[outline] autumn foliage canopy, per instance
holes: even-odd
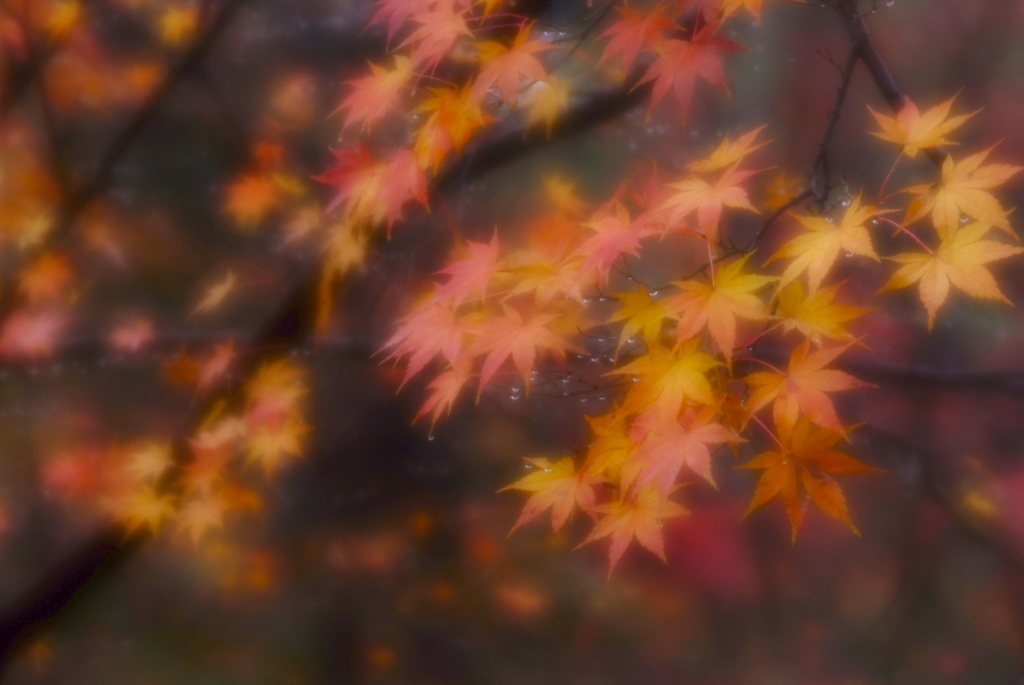
[[[493,497],[521,497],[523,512],[506,526],[549,525],[558,533],[573,518],[589,521],[577,545],[607,545],[610,572],[633,542],[665,560],[664,521],[687,515],[691,491],[713,489],[727,468],[754,471],[747,515],[779,506],[788,519],[794,545],[806,516],[828,515],[860,534],[843,489],[847,479],[888,477],[867,455],[852,455],[848,440],[860,427],[841,410],[843,396],[880,392],[843,364],[848,355],[879,343],[860,328],[862,320],[911,290],[922,331],[937,326],[952,301],[1010,304],[993,269],[1023,253],[1000,189],[1023,168],[1004,161],[996,139],[974,150],[957,145],[975,116],[952,95],[942,102],[918,102],[895,88],[863,26],[873,3],[844,0],[799,3],[834,8],[850,30],[850,58],[836,66],[841,87],[805,168],[779,168],[771,121],[720,133],[683,153],[617,170],[614,185],[598,197],[573,175],[552,171],[530,181],[539,200],[512,226],[496,211],[485,224],[467,225],[444,197],[446,187],[471,184],[482,166],[626,113],[668,140],[685,139],[695,110],[730,97],[730,60],[744,51],[734,27],[754,27],[777,0],[571,1],[554,18],[547,3],[528,0],[377,0],[367,12],[368,29],[384,33],[387,52],[342,84],[330,118],[313,121],[302,105],[309,80],[286,79],[268,107],[267,122],[216,196],[221,219],[260,246],[301,261],[309,274],[291,303],[304,313],[275,321],[247,344],[229,335],[200,349],[172,346],[160,364],[161,381],[189,394],[191,411],[185,432],[127,437],[106,445],[66,446],[47,458],[40,475],[47,489],[114,522],[124,536],[165,534],[191,545],[262,507],[265,484],[302,456],[317,428],[309,415],[310,375],[288,348],[307,336],[326,342],[349,322],[343,315],[348,284],[396,242],[409,241],[426,215],[447,228],[442,249],[448,256],[370,352],[395,391],[417,397],[416,421],[425,441],[452,415],[501,398],[561,397],[582,407],[589,433],[585,444],[522,455],[527,472]],[[102,88],[79,68],[51,78],[41,108],[73,109],[76,98],[141,105],[139,116],[90,178],[43,154],[45,135],[14,124],[1,132],[0,235],[8,269],[0,289],[0,356],[15,364],[36,364],[73,345],[76,311],[91,289],[68,235],[113,262],[125,259],[116,208],[99,196],[140,127],[176,86],[177,72],[138,64],[113,67],[119,89]],[[46,0],[25,11],[3,2],[0,37],[13,65],[29,64],[69,45],[102,61],[102,52],[79,45],[82,9],[76,0]],[[871,103],[872,130],[843,133],[887,145],[889,174],[853,188],[832,167],[828,151],[842,112],[867,105],[845,100],[852,72],[863,62],[879,85],[881,100]],[[117,2],[150,19],[163,49],[199,59],[219,19],[197,5],[161,11],[157,2]],[[217,320],[254,286],[253,272],[213,268],[177,322],[185,327]],[[160,324],[142,312],[112,322],[102,345],[126,357],[142,353],[161,336]],[[286,142],[296,130],[327,125],[338,138],[314,168]],[[907,187],[892,187],[907,167],[920,179]]]

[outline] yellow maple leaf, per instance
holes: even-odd
[[[727,138],[723,140],[715,150],[706,158],[692,162],[687,166],[692,173],[710,173],[730,167],[738,163],[751,153],[768,144],[768,141],[759,142],[755,143],[757,137],[767,125],[763,125],[743,135],[733,141]]]
[[[763,301],[754,293],[777,279],[773,277],[744,273],[744,268],[750,254],[717,269],[712,284],[690,280],[673,283],[683,291],[665,301],[667,309],[678,321],[677,335],[681,342],[698,335],[705,326],[729,364],[735,346],[737,318],[761,322],[769,317]]]
[[[794,281],[779,292],[777,314],[780,319],[783,331],[788,332],[794,330],[798,331],[818,346],[822,346],[822,338],[851,341],[853,337],[843,325],[855,320],[870,310],[866,308],[842,304],[835,301],[836,296],[842,284],[838,283],[808,294],[799,281]]]
[[[984,239],[992,227],[981,223],[976,223],[964,227],[944,239],[933,253],[902,253],[890,259],[902,265],[880,292],[906,287],[919,282],[920,297],[929,315],[928,328],[932,328],[936,313],[946,300],[951,285],[976,298],[993,299],[1012,305],[1001,291],[986,264],[1020,254],[1024,249]]]
[[[174,512],[174,504],[168,495],[159,493],[154,487],[149,487],[130,493],[119,505],[119,517],[130,534],[143,526],[147,528],[154,534],[161,526]]]
[[[960,227],[961,216],[966,215],[980,222],[1000,228],[1016,239],[1008,219],[1008,213],[988,190],[1001,185],[1024,167],[1004,164],[981,165],[992,148],[968,157],[956,164],[950,155],[943,161],[940,181],[933,185],[920,185],[909,188],[905,191],[920,195],[910,204],[905,222],[910,224],[931,212],[934,225],[941,237],[948,238]]]
[[[632,413],[639,413],[652,406],[656,413],[676,418],[685,401],[690,401],[705,405],[715,403],[714,394],[706,373],[720,364],[715,358],[699,349],[700,340],[694,339],[671,350],[660,346],[652,348],[649,352],[628,364],[610,372],[617,375],[636,376],[636,382],[629,388],[622,406]]]
[[[572,457],[566,457],[552,463],[546,458],[527,458],[526,461],[533,472],[500,490],[500,491],[512,489],[533,493],[509,534],[547,510],[551,508],[553,529],[557,534],[577,506],[586,511],[592,510],[597,502],[593,486],[602,479],[583,470],[577,472]]]
[[[908,98],[894,118],[880,113],[869,107],[871,113],[882,130],[872,134],[881,139],[903,145],[903,153],[913,159],[921,149],[937,147],[953,143],[946,136],[980,111],[948,118],[955,96],[921,114],[916,105]]]
[[[849,203],[841,220],[837,224],[824,217],[801,215],[794,216],[806,230],[787,243],[768,259],[767,263],[782,258],[793,258],[785,270],[777,286],[782,289],[802,273],[807,272],[809,291],[816,291],[841,251],[879,261],[871,240],[871,236],[866,224],[872,217],[889,212],[869,205],[861,206],[859,195]]]
[[[623,320],[623,326],[619,336],[616,353],[620,351],[624,342],[632,339],[637,333],[641,333],[644,340],[649,348],[660,344],[662,324],[669,314],[664,303],[653,299],[649,292],[639,286],[636,292],[619,293],[615,297],[623,304],[612,316],[607,319],[608,324]]]

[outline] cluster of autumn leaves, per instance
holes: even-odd
[[[440,273],[433,288],[401,322],[384,350],[405,368],[402,384],[428,369],[435,373],[417,418],[446,416],[459,398],[498,384],[516,396],[559,375],[573,383],[594,352],[591,340],[611,334],[618,339],[602,390],[617,397],[613,410],[590,418],[591,440],[577,456],[528,458],[531,473],[508,487],[531,493],[515,528],[550,510],[556,532],[579,509],[596,521],[584,543],[610,537],[612,567],[632,540],[664,558],[661,521],[685,512],[673,498],[681,482],[695,477],[714,486],[713,454],[752,440],[771,446],[739,465],[760,473],[748,510],[781,499],[796,538],[810,502],[856,530],[836,477],[873,470],[840,448],[849,435],[835,408],[832,394],[865,385],[834,366],[838,356],[858,341],[847,326],[869,310],[849,303],[842,284],[828,278],[840,254],[881,262],[873,236],[892,231],[905,237],[911,249],[885,258],[899,266],[882,291],[917,285],[931,325],[951,286],[975,297],[1006,301],[986,265],[1022,252],[1018,246],[990,239],[993,230],[1011,232],[1006,213],[991,192],[1020,169],[1011,165],[985,164],[987,151],[959,161],[946,155],[937,182],[879,198],[889,206],[868,205],[861,195],[835,198],[823,209],[794,209],[782,223],[792,236],[764,263],[781,263],[778,273],[757,272],[756,244],[739,249],[725,235],[728,211],[758,212],[748,193],[748,180],[758,172],[745,159],[762,145],[761,128],[722,142],[708,157],[690,162],[684,175],[664,184],[656,175],[626,185],[590,213],[562,181],[550,181],[553,215],[533,229],[525,247],[503,251],[496,231],[489,241],[469,241]],[[434,171],[450,152],[457,151],[490,116],[480,104],[512,108],[541,76],[535,56],[551,49],[525,37],[527,26],[505,48],[474,46],[471,59],[507,55],[508,72],[496,75],[484,63],[464,88],[431,88],[421,111],[427,118],[410,145],[371,167],[365,147],[337,153],[340,164],[322,178],[340,188],[334,205],[357,226],[393,225],[411,198],[426,206],[427,182],[418,172]],[[652,107],[671,91],[677,108],[688,108],[697,77],[724,86],[721,57],[736,46],[719,34],[721,13],[686,40],[667,36],[676,8],[660,5],[647,13],[626,7],[604,35],[605,53],[628,70],[644,49],[655,52],[638,82],[653,82]],[[437,66],[443,25],[449,52],[466,30],[453,17],[465,17],[469,6],[384,2],[375,18],[388,21],[391,36],[404,20],[413,24],[392,71],[374,66],[370,75],[354,81],[341,107],[348,121],[370,131],[389,110],[381,104],[399,96],[414,70]],[[881,138],[900,145],[899,159],[950,144],[949,135],[971,115],[949,117],[952,100],[922,114],[909,100],[894,118],[876,113]],[[708,255],[702,269],[663,288],[646,288],[639,279],[622,277],[642,265],[645,251],[672,236],[689,242],[694,254]],[[791,349],[786,361],[756,355],[762,339]],[[912,199],[901,222],[890,217],[894,197]],[[760,330],[742,341],[739,330]]]
[[[261,507],[260,481],[302,454],[308,429],[305,423],[307,384],[305,371],[289,359],[259,363],[227,337],[195,350],[182,349],[163,359],[159,347],[168,327],[140,309],[100,313],[92,334],[79,306],[95,303],[96,266],[116,278],[145,265],[137,238],[139,225],[155,224],[158,212],[147,206],[141,216],[117,198],[97,197],[76,215],[67,211],[80,178],[62,178],[56,159],[65,128],[80,120],[129,119],[200,29],[204,10],[198,3],[149,0],[117,0],[99,11],[78,0],[40,0],[29,3],[0,1],[0,40],[3,65],[0,88],[5,100],[0,138],[0,245],[7,270],[0,285],[0,361],[36,374],[47,362],[93,334],[103,356],[131,363],[155,360],[169,382],[186,390],[196,405],[208,407],[191,434],[172,440],[165,436],[140,434],[113,442],[90,427],[79,432],[72,420],[45,435],[40,480],[46,492],[122,523],[127,531],[169,529],[185,540],[197,541],[223,526],[232,512],[250,512]],[[113,13],[113,8],[153,39],[149,49],[126,55],[106,49],[96,12]],[[230,271],[200,295],[188,318],[214,315],[240,282]],[[27,114],[14,106],[16,82],[2,80],[21,70],[38,79]],[[261,142],[253,154],[290,189],[281,149]],[[49,122],[36,111],[52,107]]]
[[[755,244],[737,248],[727,222],[733,212],[762,213],[749,194],[757,169],[747,158],[766,144],[759,129],[728,139],[666,183],[655,171],[624,184],[598,207],[588,207],[562,178],[545,180],[551,213],[529,229],[525,244],[510,250],[498,236],[463,244],[424,299],[403,318],[384,347],[386,358],[404,367],[402,384],[429,371],[428,394],[417,417],[436,423],[462,398],[502,385],[517,397],[540,386],[589,387],[616,398],[612,410],[589,418],[591,440],[578,456],[529,458],[531,473],[508,487],[531,493],[515,528],[549,511],[556,532],[577,509],[596,522],[583,543],[610,537],[613,567],[633,540],[664,558],[661,521],[686,512],[674,498],[681,482],[694,478],[715,485],[715,453],[750,441],[770,446],[739,465],[760,472],[749,509],[780,499],[796,536],[810,502],[855,528],[835,477],[872,470],[839,447],[849,433],[834,407],[832,394],[864,385],[834,364],[857,339],[847,327],[865,313],[830,276],[840,253],[878,262],[877,237],[884,230],[902,235],[910,249],[886,258],[898,266],[883,290],[917,286],[931,327],[952,286],[970,296],[1006,301],[987,265],[1023,250],[991,235],[1000,230],[1015,240],[1006,211],[991,193],[1020,169],[986,162],[990,150],[957,160],[945,154],[937,181],[866,203],[862,196],[834,197],[834,206],[798,208],[768,229],[792,234],[766,262]],[[722,35],[722,25],[739,12],[758,16],[762,0],[693,0],[623,4],[603,19],[596,9],[599,54],[577,37],[545,33],[501,0],[378,0],[370,23],[384,26],[394,53],[387,67],[371,63],[366,74],[349,82],[337,110],[345,136],[359,138],[334,150],[334,164],[316,179],[334,190],[326,206],[279,142],[261,141],[253,147],[250,165],[226,190],[223,210],[237,225],[250,228],[283,207],[288,240],[317,234],[323,246],[322,312],[329,308],[333,281],[365,262],[371,235],[392,230],[413,203],[430,209],[433,178],[492,125],[518,118],[524,128],[551,130],[577,97],[579,83],[600,78],[651,86],[650,108],[670,106],[683,118],[699,81],[725,88],[724,56],[740,47]],[[245,382],[241,401],[213,402],[201,425],[181,446],[149,441],[63,455],[45,470],[47,486],[73,497],[88,498],[132,529],[172,526],[194,541],[221,525],[227,512],[259,508],[259,494],[247,484],[251,464],[271,474],[303,450],[306,380],[296,365],[280,361],[257,367]],[[0,328],[0,354],[35,358],[49,354],[75,295],[68,260],[43,251],[17,278],[20,308]],[[875,113],[880,137],[901,147],[898,159],[938,150],[970,115],[950,117],[952,100],[922,114],[910,101],[893,117]],[[4,186],[0,212],[20,211],[16,240],[35,250],[44,240],[58,191],[42,172],[31,193]],[[209,396],[237,361],[234,348],[225,343],[201,358],[183,354],[166,366],[169,377]],[[680,241],[703,265],[666,287],[652,288],[631,275],[663,241]],[[149,342],[153,326],[140,319],[121,326],[110,339],[115,348],[135,353]],[[298,78],[284,85],[276,126],[300,125],[307,113],[289,104],[309,84]],[[209,290],[193,313],[215,310],[238,283],[230,272]],[[193,32],[195,18],[162,15],[159,26],[169,45]],[[789,351],[782,359],[758,354],[762,340]],[[689,14],[699,18],[690,33],[680,31],[676,18]],[[892,219],[896,197],[911,199],[902,220]],[[607,381],[596,387],[581,378],[597,369]],[[615,345],[595,353],[593,340],[611,337]],[[69,35],[56,11],[54,37]],[[46,200],[23,208],[25,197]]]

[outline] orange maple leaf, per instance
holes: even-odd
[[[632,497],[595,507],[594,512],[604,515],[588,536],[577,548],[596,540],[606,537],[611,537],[611,545],[609,549],[609,576],[630,543],[634,539],[665,562],[666,558],[661,524],[663,520],[689,513],[678,504],[661,499],[653,488],[649,487],[638,492]]]
[[[333,113],[347,111],[344,124],[346,127],[360,121],[364,130],[368,130],[394,108],[399,96],[405,87],[412,73],[412,63],[408,57],[396,54],[392,70],[370,63],[370,75],[348,81],[351,91]]]
[[[881,139],[903,145],[903,153],[912,158],[916,156],[919,150],[952,144],[946,136],[981,110],[947,119],[955,96],[922,114],[916,105],[908,98],[895,117],[886,116],[868,107],[882,131],[872,133]]]
[[[388,39],[390,41],[398,30],[408,19],[413,14],[428,8],[435,4],[438,0],[379,0],[375,3],[377,8],[369,23],[373,24],[386,22]]]
[[[446,2],[438,2],[432,6],[420,4],[421,8],[410,16],[419,25],[399,47],[413,46],[411,58],[415,65],[428,69],[436,65],[452,48],[460,37],[473,35],[464,21],[465,10],[457,11],[454,7],[454,3]]]
[[[483,100],[489,90],[494,86],[503,101],[510,106],[515,106],[522,79],[529,79],[535,82],[546,80],[547,71],[535,55],[556,48],[552,44],[537,40],[528,40],[531,30],[531,26],[525,26],[517,35],[512,45],[508,46],[496,41],[482,41],[476,45],[480,52],[481,68],[470,90],[469,100],[478,102]]]
[[[440,354],[453,366],[458,363],[467,329],[467,321],[457,316],[452,306],[439,303],[432,299],[415,309],[403,319],[400,326],[383,347],[392,350],[385,361],[407,356],[405,373],[400,386],[404,384],[423,369],[435,355]]]
[[[713,420],[718,412],[705,410],[699,414],[688,409],[679,420],[669,419],[656,412],[645,412],[635,420],[631,429],[631,437],[638,443],[623,470],[622,481],[623,487],[640,489],[651,483],[661,498],[666,498],[674,486],[680,470],[684,465],[691,471],[711,484],[715,485],[711,467],[711,453],[708,445],[720,445],[734,440],[735,436],[730,430]]]
[[[626,72],[632,66],[641,50],[657,49],[661,44],[664,33],[673,28],[674,23],[670,17],[665,14],[666,5],[660,4],[650,10],[640,11],[625,7],[615,7],[620,15],[605,31],[600,37],[609,39],[600,57],[599,64],[611,57],[618,57],[622,63],[622,67]]]
[[[224,202],[224,210],[238,226],[245,228],[251,227],[260,222],[267,214],[281,203],[281,194],[271,175],[263,172],[256,172],[243,175],[229,184],[226,189],[226,198]]]
[[[654,230],[644,216],[632,222],[628,210],[617,201],[613,209],[584,224],[595,232],[576,249],[574,254],[585,259],[579,270],[583,273],[595,271],[600,281],[605,282],[616,261],[626,255],[636,255],[642,239],[654,233]]]
[[[477,344],[478,353],[487,353],[482,366],[478,390],[478,395],[504,362],[511,357],[516,369],[523,378],[528,392],[538,348],[550,349],[559,359],[563,359],[567,349],[577,349],[569,342],[549,329],[548,325],[558,315],[542,314],[526,319],[515,309],[507,305],[502,305],[504,315],[490,320],[481,325],[481,336]]]
[[[637,85],[653,82],[650,109],[656,106],[670,90],[674,93],[683,119],[688,110],[698,76],[715,86],[726,89],[726,84],[722,58],[726,54],[741,48],[738,44],[716,33],[718,23],[708,22],[690,40],[668,39],[663,44],[660,56],[651,64]]]
[[[1012,246],[984,239],[992,227],[981,223],[975,223],[962,228],[942,240],[937,250],[927,253],[902,253],[890,259],[902,265],[880,292],[902,288],[918,282],[921,299],[928,313],[928,328],[932,328],[936,313],[946,300],[951,284],[974,298],[993,299],[1012,305],[999,288],[997,282],[985,265],[991,262],[1001,260],[1024,252],[1024,248]]]
[[[757,213],[759,212],[749,201],[747,193],[741,184],[758,171],[754,170],[738,170],[734,165],[712,184],[700,177],[689,177],[668,186],[675,190],[661,204],[658,211],[667,214],[665,222],[669,230],[683,230],[686,217],[695,211],[697,219],[697,230],[713,243],[717,244],[722,212],[725,207],[737,208]]]
[[[360,144],[357,148],[349,150],[332,150],[337,164],[315,178],[323,183],[337,187],[337,192],[325,211],[329,212],[344,203],[347,212],[356,220],[364,220],[373,224],[386,223],[389,228],[402,217],[403,206],[413,198],[425,207],[429,207],[425,177],[413,153],[406,149],[400,149],[388,158],[380,162],[376,162],[369,150]]]
[[[431,433],[439,417],[443,413],[447,416],[463,388],[470,378],[470,373],[467,364],[460,364],[446,370],[437,376],[429,385],[430,394],[421,407],[413,420],[417,421],[427,414],[432,412]]]
[[[445,275],[449,277],[445,283],[437,286],[434,296],[438,300],[448,301],[456,307],[469,297],[484,297],[491,280],[497,271],[502,268],[502,262],[498,259],[499,251],[499,241],[496,229],[489,244],[467,240],[466,249],[467,257],[451,264],[437,272],[440,275]]]
[[[673,283],[683,292],[666,300],[665,305],[670,314],[678,320],[677,335],[680,341],[685,341],[699,334],[705,325],[729,364],[735,347],[737,318],[753,321],[762,321],[768,318],[768,311],[763,301],[754,293],[778,279],[773,277],[744,273],[744,266],[751,255],[747,255],[721,268],[716,268],[713,283],[704,283],[692,280]]]
[[[842,391],[869,385],[858,380],[846,372],[825,368],[848,348],[850,344],[811,351],[810,342],[805,340],[791,355],[788,368],[784,373],[777,371],[755,372],[745,378],[753,390],[748,401],[748,413],[752,415],[774,401],[773,412],[775,426],[781,438],[787,436],[796,424],[798,417],[802,414],[819,426],[844,434],[844,430],[831,400],[826,393]]]
[[[553,530],[556,534],[561,529],[577,506],[586,511],[592,510],[596,505],[595,485],[604,479],[582,470],[577,473],[572,457],[566,457],[552,463],[546,458],[526,458],[528,467],[534,469],[532,473],[503,488],[499,492],[514,489],[533,493],[526,503],[519,517],[511,529],[510,534],[523,525],[534,519],[546,510],[551,509]]]
[[[800,487],[820,509],[844,522],[859,536],[859,532],[850,517],[844,496],[837,483],[829,474],[841,475],[864,473],[879,470],[833,448],[843,437],[842,433],[826,429],[812,430],[806,419],[801,419],[784,445],[775,450],[763,452],[738,467],[763,470],[746,514],[748,515],[775,497],[781,497],[791,524],[794,543],[806,512],[806,500],[800,496]]]

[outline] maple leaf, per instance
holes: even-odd
[[[412,73],[412,62],[408,57],[397,54],[394,58],[394,67],[389,69],[370,63],[370,75],[348,81],[351,91],[333,113],[337,113],[343,110],[347,111],[344,123],[345,128],[360,121],[364,130],[368,130],[394,108],[399,96],[406,85]]]
[[[659,57],[651,64],[637,85],[653,82],[650,109],[657,105],[669,91],[673,91],[680,110],[681,117],[685,118],[698,76],[715,86],[726,89],[725,75],[721,59],[726,54],[741,48],[738,44],[717,34],[717,23],[709,22],[698,31],[690,41],[674,39],[664,41]]]
[[[411,15],[412,20],[419,25],[399,47],[413,46],[411,58],[415,65],[429,69],[436,65],[451,49],[460,37],[472,35],[465,23],[464,17],[465,11],[456,11],[453,3],[441,2],[432,5],[428,4]]]
[[[309,430],[309,426],[294,417],[280,425],[268,427],[264,426],[259,427],[248,436],[247,443],[247,459],[250,463],[255,462],[260,464],[268,474],[274,473],[286,458],[294,458],[302,456],[304,449],[305,437]]]
[[[37,304],[41,302],[60,300],[73,278],[73,274],[69,260],[63,255],[48,253],[40,257],[33,263],[21,271],[18,276],[18,292],[31,304]]]
[[[692,340],[672,350],[657,346],[632,362],[609,373],[616,375],[638,376],[637,380],[628,391],[623,405],[636,414],[652,406],[661,414],[673,418],[677,416],[685,401],[689,400],[702,404],[709,405],[714,403],[714,394],[705,372],[720,365],[712,356],[699,350],[700,340]]]
[[[634,537],[641,545],[664,561],[666,560],[661,523],[665,519],[689,513],[678,504],[661,499],[653,488],[649,487],[638,492],[632,497],[595,507],[593,511],[604,515],[588,536],[577,548],[604,537],[611,537],[611,545],[609,549],[609,576]]]
[[[757,209],[750,204],[746,190],[741,185],[745,180],[757,172],[753,170],[739,170],[734,166],[713,183],[699,177],[690,177],[668,185],[675,190],[661,204],[658,211],[668,214],[665,222],[671,231],[675,227],[681,227],[685,218],[695,211],[697,219],[697,230],[713,243],[717,243],[722,212],[725,207],[738,208],[757,213]]]
[[[228,418],[203,427],[188,443],[192,456],[191,460],[184,469],[184,481],[186,489],[190,492],[197,491],[208,491],[225,477],[228,463],[233,457],[238,441],[245,433],[245,425],[236,419]]]
[[[415,309],[401,321],[401,325],[383,347],[393,349],[385,361],[407,356],[406,369],[400,387],[424,368],[435,355],[440,354],[454,367],[459,360],[467,327],[466,320],[458,318],[453,306],[442,304],[432,299]]]
[[[203,491],[189,498],[184,504],[177,518],[177,533],[188,535],[193,545],[197,545],[208,532],[214,529],[223,529],[223,518],[227,508],[223,499],[208,491]]]
[[[604,479],[583,470],[576,472],[574,461],[571,457],[566,457],[552,463],[546,458],[529,458],[525,460],[533,472],[500,490],[500,492],[512,489],[533,493],[524,506],[523,510],[511,530],[510,534],[523,525],[534,519],[546,510],[551,509],[553,531],[558,533],[577,506],[586,511],[592,510],[596,505],[595,485]]]
[[[377,10],[368,22],[372,24],[386,22],[389,42],[398,30],[408,19],[413,14],[420,11],[428,10],[437,4],[438,0],[380,0],[376,1]]]
[[[597,474],[609,473],[620,468],[629,458],[635,448],[635,444],[626,425],[624,411],[618,410],[597,417],[585,416],[593,436],[588,446],[584,470]]]
[[[437,286],[434,296],[437,300],[447,301],[456,307],[469,297],[484,297],[493,276],[503,265],[498,259],[499,247],[498,235],[496,229],[489,244],[467,240],[466,249],[467,257],[451,264],[436,273],[450,277],[445,283]]]
[[[274,427],[292,419],[302,400],[308,392],[308,385],[305,370],[291,363],[285,358],[260,367],[245,385],[246,409],[245,421],[249,427],[267,426]]]
[[[229,270],[221,279],[207,289],[199,301],[192,310],[193,315],[208,313],[218,309],[229,295],[234,292],[237,286],[237,278],[233,271]]]
[[[824,368],[848,348],[850,344],[811,351],[810,342],[805,340],[791,355],[788,368],[785,373],[773,371],[752,373],[744,379],[752,389],[748,404],[748,414],[752,415],[774,401],[773,412],[774,422],[780,437],[788,436],[801,413],[817,425],[844,434],[844,430],[831,400],[826,393],[841,391],[869,385],[842,371]]]
[[[139,482],[154,482],[163,475],[172,464],[172,453],[170,443],[162,442],[147,442],[132,447],[127,454],[126,472]]]
[[[119,504],[119,517],[130,534],[143,527],[148,528],[151,533],[155,533],[167,519],[174,514],[174,504],[169,495],[159,493],[154,487],[147,487],[127,495]]]
[[[794,544],[806,511],[806,501],[800,494],[801,488],[820,509],[846,523],[855,533],[860,534],[850,517],[843,493],[830,474],[852,474],[865,473],[879,470],[833,448],[843,437],[842,433],[822,428],[813,430],[805,419],[800,419],[784,446],[759,454],[738,467],[763,470],[746,515],[778,496],[785,506],[792,527],[792,539]]]
[[[656,412],[645,412],[635,420],[631,430],[631,438],[638,443],[630,457],[629,464],[635,473],[630,473],[624,468],[622,480],[623,487],[640,489],[651,483],[663,500],[671,491],[683,465],[710,484],[715,485],[711,467],[711,452],[708,445],[720,445],[734,440],[735,436],[730,430],[713,420],[717,413],[716,409],[706,410],[699,414],[688,409],[679,420],[669,419]]]
[[[280,205],[282,199],[280,191],[270,175],[263,172],[256,172],[243,175],[229,184],[226,190],[226,198],[224,202],[224,210],[239,227],[247,228],[257,225],[272,210]]]
[[[761,322],[769,317],[763,301],[753,293],[778,279],[773,277],[744,273],[744,268],[750,254],[716,269],[713,283],[704,283],[692,280],[673,283],[683,292],[666,300],[665,305],[670,314],[677,319],[677,336],[681,342],[698,335],[705,326],[730,365],[736,338],[736,318]]]
[[[945,137],[981,110],[947,119],[954,100],[955,96],[922,114],[916,105],[908,97],[894,118],[887,116],[868,108],[882,130],[872,134],[881,139],[903,145],[903,153],[914,159],[920,150],[952,144],[952,141]]]
[[[609,323],[624,321],[616,349],[616,355],[621,350],[623,343],[632,338],[640,332],[649,349],[660,344],[662,324],[669,314],[666,304],[655,300],[646,289],[638,286],[636,292],[619,293],[615,297],[622,305],[614,314],[605,320]]]
[[[511,107],[515,106],[521,82],[524,78],[535,82],[544,81],[547,76],[547,71],[535,55],[557,47],[539,40],[528,40],[532,28],[526,25],[517,35],[512,45],[508,46],[496,41],[480,41],[476,46],[480,53],[481,68],[470,90],[469,97],[470,101],[480,102],[494,86],[502,100]]]
[[[763,125],[742,135],[734,141],[727,138],[723,140],[715,150],[706,158],[692,162],[687,166],[692,173],[712,173],[730,167],[734,167],[748,155],[766,145],[767,141],[755,143],[757,137],[767,125]]]
[[[777,312],[783,331],[787,332],[796,330],[820,347],[822,343],[822,338],[850,341],[853,337],[843,325],[854,320],[871,310],[865,308],[838,303],[834,300],[843,284],[839,283],[808,294],[800,282],[796,279],[778,293]]]
[[[929,316],[928,328],[932,328],[936,314],[947,298],[951,284],[972,297],[997,300],[1008,304],[1012,304],[1000,290],[994,277],[985,265],[989,263],[1020,254],[1024,249],[984,239],[992,227],[980,222],[963,227],[942,241],[934,253],[902,253],[890,259],[902,265],[880,292],[902,288],[919,281],[920,296]]]
[[[452,88],[441,88],[431,89],[431,96],[421,103],[415,112],[429,115],[423,125],[416,133],[413,151],[418,163],[422,168],[437,169],[451,150],[460,150],[476,131],[492,119],[483,113],[479,102],[471,100],[469,86],[460,90]]]
[[[351,150],[331,150],[337,164],[314,179],[339,188],[325,211],[330,212],[343,203],[348,213],[356,220],[362,219],[372,224],[386,223],[389,228],[402,217],[403,206],[413,198],[425,207],[429,207],[425,177],[414,154],[406,149],[400,149],[388,158],[376,163],[371,153],[363,145]]]
[[[432,413],[431,428],[431,435],[436,422],[441,414],[450,415],[451,409],[463,388],[470,378],[470,373],[467,364],[459,364],[439,374],[429,385],[430,394],[423,404],[414,418],[414,422],[419,420],[428,413]]]
[[[612,57],[618,57],[622,63],[623,70],[628,71],[635,61],[637,56],[641,50],[657,49],[660,45],[665,32],[673,28],[674,23],[670,17],[665,14],[666,5],[660,4],[652,9],[644,11],[634,10],[628,7],[615,7],[620,15],[605,31],[600,37],[609,39],[600,57],[599,64]]]
[[[542,348],[551,350],[559,359],[564,359],[566,349],[576,349],[570,343],[550,330],[547,326],[557,315],[541,314],[525,320],[517,310],[507,305],[502,305],[504,315],[485,322],[481,327],[481,336],[477,344],[478,352],[487,354],[482,365],[477,397],[507,358],[511,357],[516,369],[523,378],[528,392],[530,385],[530,373],[534,367],[537,350]]]
[[[889,212],[869,205],[861,206],[859,195],[849,203],[841,220],[836,224],[824,217],[795,215],[796,220],[807,230],[787,243],[768,259],[767,264],[779,258],[789,258],[793,259],[783,272],[778,287],[783,288],[805,271],[807,272],[809,292],[816,291],[834,263],[841,250],[849,254],[867,257],[876,261],[880,261],[872,245],[870,233],[865,224],[873,217]]]
[[[628,210],[621,203],[616,202],[613,211],[609,211],[583,225],[593,229],[594,234],[590,236],[576,249],[575,254],[585,259],[579,270],[584,273],[592,270],[596,272],[599,280],[603,282],[607,281],[608,275],[615,262],[624,255],[636,255],[642,239],[655,232],[643,217],[631,222]]]
[[[966,215],[982,223],[998,227],[1015,239],[1017,238],[1010,225],[1008,215],[988,189],[1000,186],[1024,167],[1002,164],[981,165],[992,148],[968,157],[956,164],[950,155],[943,159],[940,182],[934,185],[915,186],[904,191],[920,195],[910,204],[905,223],[912,223],[931,212],[933,222],[941,237],[948,238],[960,227],[961,215]]]

